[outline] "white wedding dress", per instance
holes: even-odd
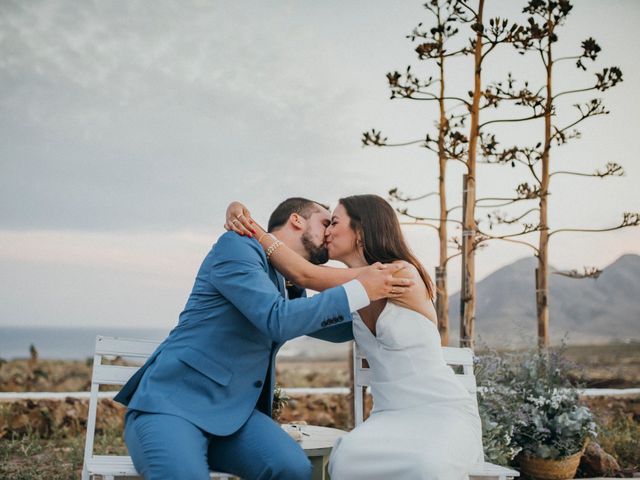
[[[333,449],[328,466],[332,480],[365,480],[388,479],[411,480],[466,480],[471,468],[483,460],[481,426],[475,400],[445,363],[440,344],[440,336],[436,326],[421,314],[388,301],[376,322],[376,336],[371,332],[356,312],[353,317],[353,330],[355,341],[366,357],[372,372],[371,390],[373,398],[373,409],[369,418],[351,432],[339,439]]]

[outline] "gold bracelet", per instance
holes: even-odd
[[[266,256],[268,260],[272,254],[281,246],[283,245],[283,241],[277,240],[269,246],[266,250]]]

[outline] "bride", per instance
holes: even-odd
[[[330,457],[329,471],[332,478],[338,480],[369,480],[393,478],[431,480],[466,480],[472,467],[483,460],[480,421],[475,400],[458,380],[443,359],[433,300],[435,293],[431,279],[406,244],[395,212],[385,200],[375,195],[358,195],[340,199],[324,236],[330,259],[341,261],[353,269],[376,263],[403,262],[406,266],[400,274],[415,281],[416,286],[403,295],[373,302],[353,316],[353,336],[360,350],[364,352],[372,371],[373,410],[369,418],[337,442]],[[321,291],[345,281],[343,277],[334,273],[336,269],[313,265],[282,244],[270,256],[270,261],[286,278],[303,287]],[[227,211],[226,228],[250,236],[252,231],[266,251],[277,241],[252,220],[250,214],[242,204],[234,202]]]

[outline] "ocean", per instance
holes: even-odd
[[[96,335],[157,340],[163,340],[170,330],[153,328],[122,328],[106,327],[84,328],[58,327],[0,327],[0,359],[8,360],[30,357],[30,346],[34,345],[40,359],[71,360],[85,360],[93,356]],[[317,360],[330,360],[347,358],[350,343],[335,344],[307,337],[300,337],[287,342],[278,355],[280,359]]]
[[[117,337],[139,338],[161,340],[168,334],[170,330],[149,328],[124,328],[102,327],[88,328],[52,327],[0,327],[0,358],[7,360],[30,357],[30,346],[34,344],[40,359],[63,359],[84,360],[93,356],[96,335],[101,335]]]

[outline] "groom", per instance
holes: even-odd
[[[269,263],[260,245],[255,239],[229,232],[220,237],[201,265],[191,293],[177,325],[147,361],[114,398],[129,407],[126,418],[125,439],[136,469],[147,479],[209,479],[209,469],[231,473],[246,479],[310,479],[311,466],[303,451],[271,418],[276,353],[285,341],[303,335],[311,335],[331,341],[345,341],[351,338],[351,313],[368,305],[370,301],[387,296],[391,288],[404,288],[408,284],[402,279],[390,280],[391,265],[387,271],[368,267],[354,280],[309,298],[287,299],[284,279]],[[316,202],[301,198],[291,198],[281,203],[271,215],[268,228],[279,240],[309,260],[321,263],[327,260],[323,232],[331,219],[328,210]]]

